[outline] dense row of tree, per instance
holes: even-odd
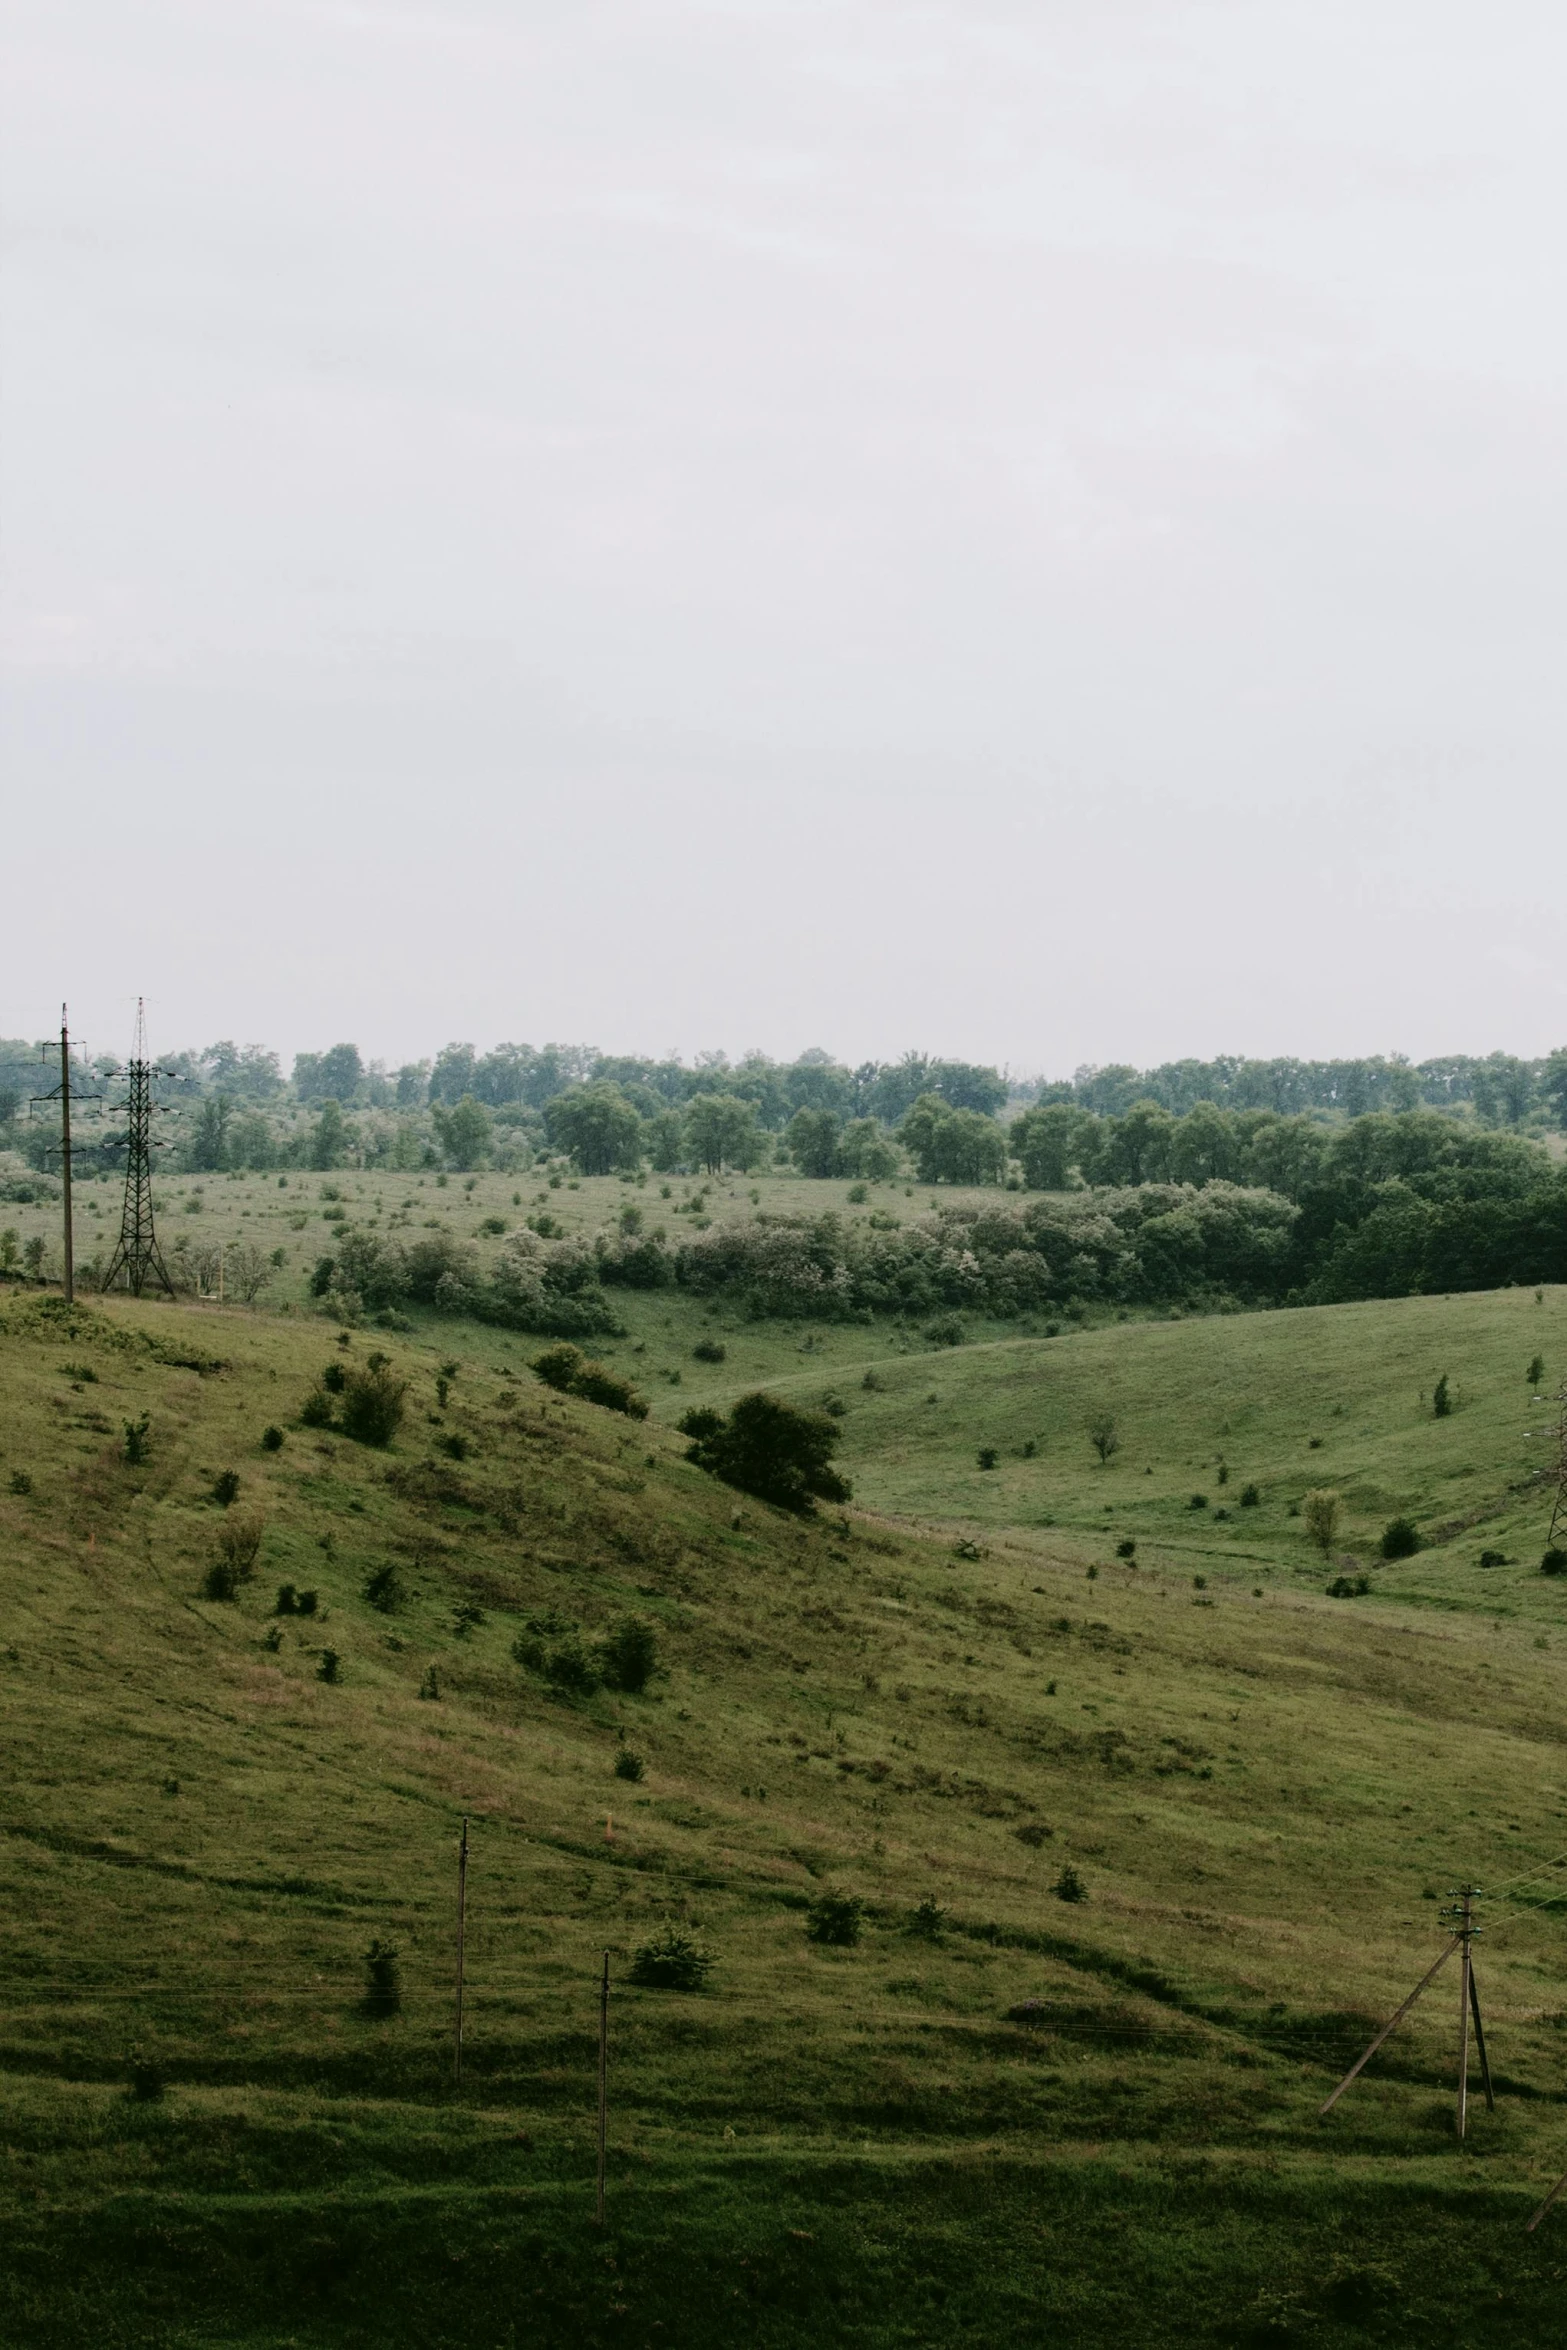
[[[1448,1055],[1413,1064],[1398,1055],[1324,1061],[1222,1057],[1213,1061],[1185,1060],[1142,1071],[1126,1065],[1079,1068],[1070,1082],[1045,1083],[1035,1090],[1038,1102],[1066,1102],[1101,1115],[1123,1115],[1138,1101],[1151,1101],[1179,1115],[1204,1102],[1235,1110],[1262,1109],[1285,1115],[1316,1110],[1357,1116],[1376,1111],[1398,1112],[1423,1107],[1450,1109],[1466,1103],[1488,1124],[1516,1126],[1542,1114],[1558,1127],[1567,1127],[1567,1047],[1532,1061],[1498,1052],[1485,1056]]]

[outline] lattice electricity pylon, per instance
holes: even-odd
[[[128,1154],[121,1231],[102,1286],[107,1292],[123,1274],[126,1290],[139,1298],[149,1278],[156,1280],[170,1297],[176,1295],[156,1238],[152,1195],[151,1152],[156,1146],[151,1135],[151,1120],[159,1106],[152,1102],[152,1080],[158,1077],[175,1077],[180,1073],[153,1067],[146,1055],[144,1005],[139,998],[133,1053],[124,1073],[128,1084],[128,1101],[112,1106],[127,1113],[125,1144]]]
[[[1557,1436],[1556,1493],[1547,1540],[1548,1548],[1559,1547],[1558,1536],[1567,1537],[1567,1382],[1559,1392],[1560,1409]]]
[[[61,1117],[61,1135],[58,1147],[62,1171],[63,1215],[63,1293],[66,1304],[74,1303],[74,1266],[71,1107],[73,1101],[101,1100],[102,1096],[76,1087],[72,1084],[67,1007],[62,1003],[60,1038],[60,1082],[49,1091],[31,1098],[30,1107],[35,1109],[58,1103]]]

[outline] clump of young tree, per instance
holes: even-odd
[[[805,1410],[759,1391],[741,1398],[727,1416],[705,1406],[688,1411],[677,1425],[691,1440],[688,1458],[709,1473],[737,1489],[796,1513],[810,1512],[819,1500],[841,1503],[851,1498],[851,1487],[830,1464],[840,1439],[834,1420],[825,1413]]]

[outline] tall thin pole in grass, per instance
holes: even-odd
[[[468,1818],[464,1815],[459,1850],[456,1945],[456,1989],[454,2045],[454,2080],[461,2080],[464,2006],[466,1881],[468,1860]]]
[[[599,2005],[597,2153],[596,2223],[601,2229],[605,2223],[605,2199],[607,2148],[607,2094],[610,1955],[607,1947],[603,1953]]]
[[[70,1116],[70,1075],[69,1044],[66,1006],[62,1003],[61,1050],[61,1088],[63,1215],[63,1294],[66,1305],[74,1303],[74,1254],[72,1188],[72,1154]]]

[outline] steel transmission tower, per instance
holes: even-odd
[[[102,1286],[107,1292],[123,1277],[124,1288],[139,1298],[149,1280],[157,1282],[170,1297],[176,1295],[157,1241],[154,1220],[151,1171],[153,1101],[152,1078],[174,1073],[153,1068],[147,1057],[143,1002],[139,998],[133,1052],[126,1070],[128,1101],[114,1106],[127,1114],[127,1166],[120,1235]]]
[[[42,1107],[58,1102],[61,1116],[61,1138],[59,1146],[62,1170],[63,1204],[63,1296],[67,1305],[74,1302],[73,1177],[71,1110],[73,1100],[100,1100],[100,1096],[73,1085],[67,1007],[62,1003],[60,1037],[60,1082],[50,1092],[33,1097],[33,1107]]]

